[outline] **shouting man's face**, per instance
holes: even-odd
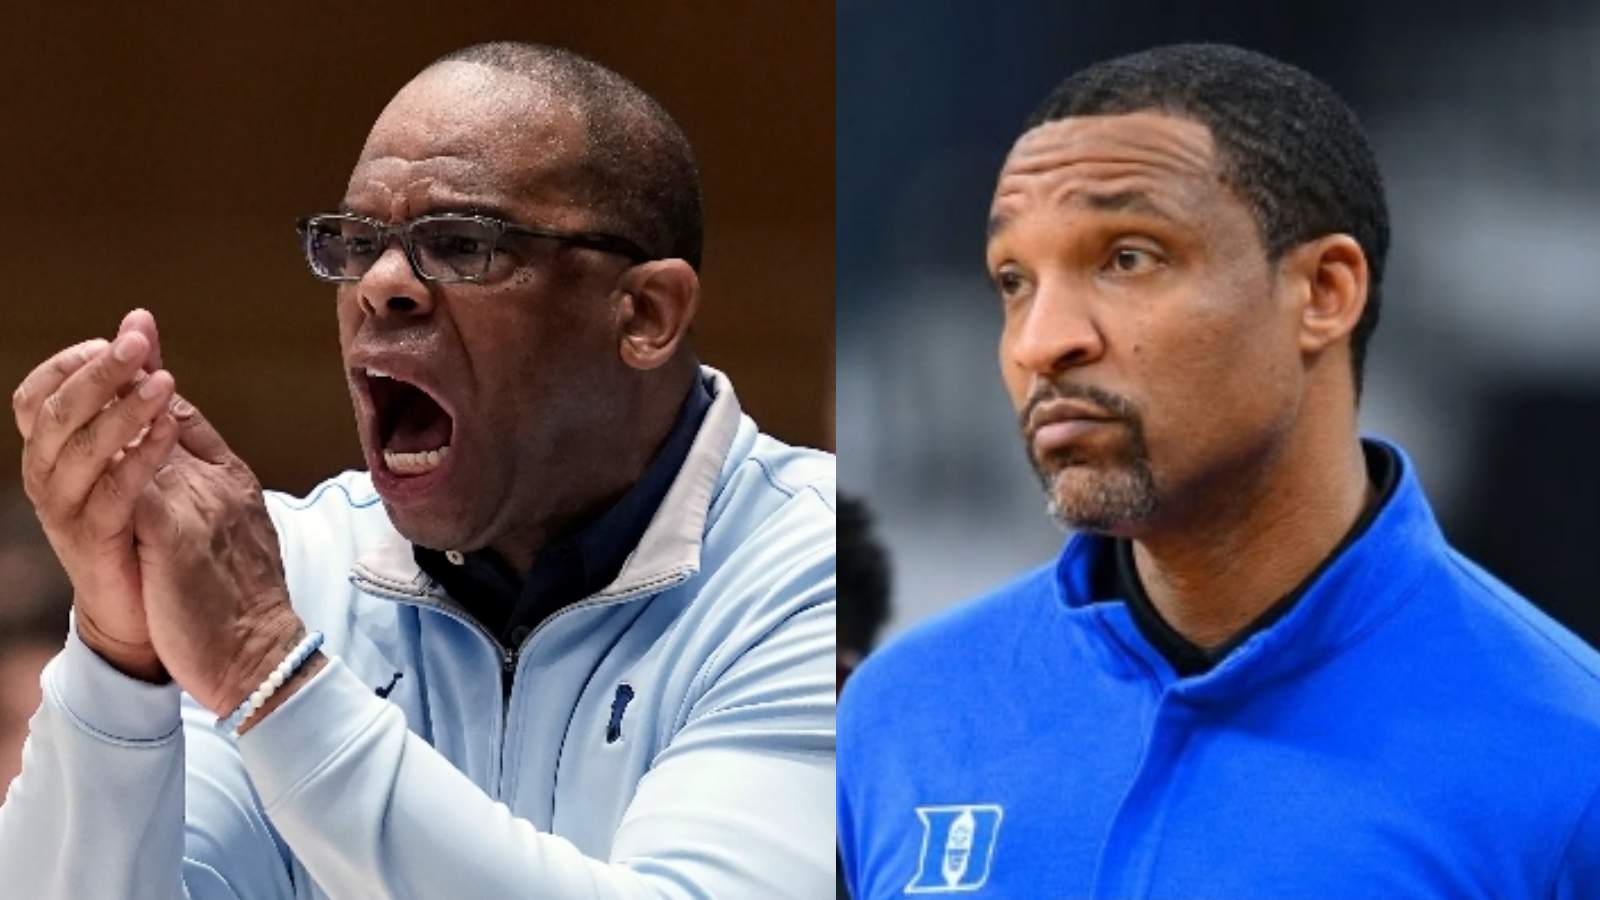
[[[398,530],[412,542],[435,548],[468,550],[528,543],[517,530],[559,514],[626,415],[625,403],[607,402],[628,392],[617,342],[616,283],[631,262],[621,255],[510,233],[497,244],[491,270],[475,283],[422,280],[395,239],[359,280],[338,287],[340,342],[366,458],[375,485]],[[480,214],[523,226],[570,231],[606,231],[608,224],[586,202],[583,190],[584,124],[573,108],[530,79],[470,63],[450,62],[425,71],[394,98],[373,127],[343,198],[344,211],[393,225],[440,213]]]

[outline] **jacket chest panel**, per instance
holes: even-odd
[[[661,748],[661,716],[674,716],[682,701],[680,679],[665,679],[658,671],[665,657],[655,636],[635,633],[644,603],[572,610],[553,620],[527,641],[518,657],[510,697],[502,693],[502,652],[475,628],[439,611],[382,599],[399,612],[375,631],[342,631],[336,651],[354,672],[401,709],[411,730],[433,746],[477,786],[541,830],[565,836],[586,854],[603,857],[637,784]],[[364,613],[362,622],[387,620]]]

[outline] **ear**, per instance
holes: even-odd
[[[1349,336],[1360,319],[1367,302],[1370,276],[1365,255],[1357,241],[1349,235],[1333,234],[1307,242],[1290,251],[1286,269],[1300,283],[1302,302],[1299,312],[1299,338],[1302,352],[1316,354]]]
[[[699,290],[698,275],[686,261],[679,259],[665,259],[638,264],[626,273],[619,288],[624,293],[618,311],[619,351],[624,363],[635,369],[646,370],[657,368],[672,359],[685,341],[698,304]]]

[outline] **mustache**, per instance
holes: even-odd
[[[1041,381],[1032,391],[1019,414],[1018,427],[1025,435],[1029,433],[1029,425],[1038,407],[1046,403],[1062,400],[1073,400],[1086,401],[1100,408],[1112,418],[1126,421],[1137,431],[1142,423],[1137,409],[1131,401],[1122,396],[1093,385],[1068,382],[1061,383]]]

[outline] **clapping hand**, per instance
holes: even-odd
[[[124,673],[150,681],[175,680],[199,702],[222,715],[246,697],[305,631],[289,604],[278,543],[255,476],[193,405],[176,394],[173,376],[160,367],[159,339],[153,315],[138,309],[125,317],[114,341],[89,341],[64,350],[29,374],[12,399],[23,442],[24,485],[50,541],[73,583],[79,632],[85,643]]]

